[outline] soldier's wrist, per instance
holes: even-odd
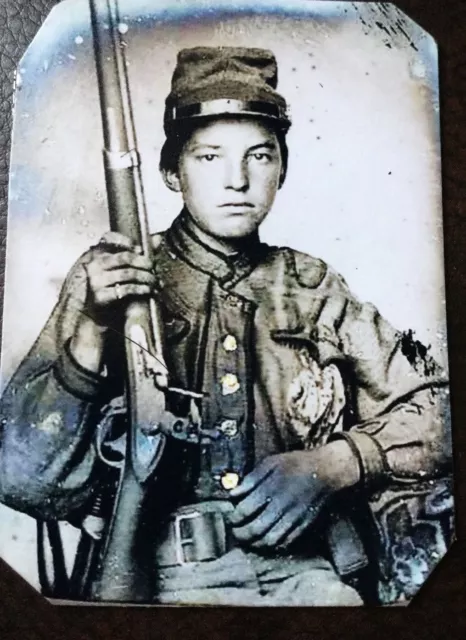
[[[103,355],[106,338],[108,329],[95,323],[90,317],[83,316],[77,326],[74,334],[69,343],[69,352],[78,365],[84,369],[95,374],[100,374],[102,369]]]
[[[361,469],[361,462],[358,453],[352,445],[344,439],[339,439],[325,445],[323,448],[326,452],[325,461],[330,477],[333,490],[339,490],[352,487],[358,485],[361,481],[362,470]]]
[[[63,388],[74,396],[85,401],[91,402],[97,399],[102,393],[107,383],[106,377],[85,368],[76,360],[71,352],[70,347],[71,340],[68,340],[61,349],[57,360],[54,367],[55,376]]]
[[[355,460],[357,460],[359,468],[359,476],[358,485],[368,490],[374,489],[382,484],[386,480],[389,475],[389,468],[386,456],[379,443],[370,435],[363,431],[351,430],[352,431],[335,434],[332,438],[331,444],[338,442],[345,442],[352,452]]]

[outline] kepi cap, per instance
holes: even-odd
[[[177,63],[172,80],[171,91],[166,100],[164,124],[167,133],[177,124],[198,118],[217,117],[232,115],[236,116],[259,117],[271,120],[280,127],[287,130],[291,124],[287,111],[286,101],[276,90],[278,78],[277,62],[273,53],[267,49],[238,47],[198,47],[181,50],[178,54]]]

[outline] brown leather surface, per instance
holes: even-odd
[[[287,609],[248,610],[171,608],[167,609],[117,609],[90,607],[51,607],[4,563],[0,561],[0,635],[1,639],[96,640],[132,638],[253,638],[336,638],[340,636],[390,638],[466,638],[466,547],[464,539],[466,472],[464,468],[466,447],[466,395],[462,387],[466,374],[466,211],[466,131],[464,115],[466,100],[466,3],[462,0],[399,0],[397,4],[437,39],[440,48],[442,111],[444,197],[449,336],[456,472],[457,536],[459,540],[408,609],[362,610],[321,610]],[[7,201],[8,161],[10,139],[13,72],[20,57],[55,1],[51,0],[0,0],[0,281],[3,283]]]

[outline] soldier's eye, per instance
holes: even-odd
[[[212,162],[215,158],[219,157],[215,154],[203,154],[197,157],[200,158],[198,159],[208,162]]]
[[[251,157],[260,162],[267,162],[271,160],[272,158],[270,154],[264,153],[253,153]]]

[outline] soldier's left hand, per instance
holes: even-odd
[[[313,523],[329,497],[337,490],[356,483],[359,478],[358,461],[352,458],[341,459],[341,453],[335,445],[349,446],[345,443],[336,442],[320,448],[308,451],[298,451],[270,456],[261,462],[230,494],[236,506],[229,519],[236,539],[255,548],[270,547],[286,547],[291,543]],[[345,464],[338,464],[339,460]]]

